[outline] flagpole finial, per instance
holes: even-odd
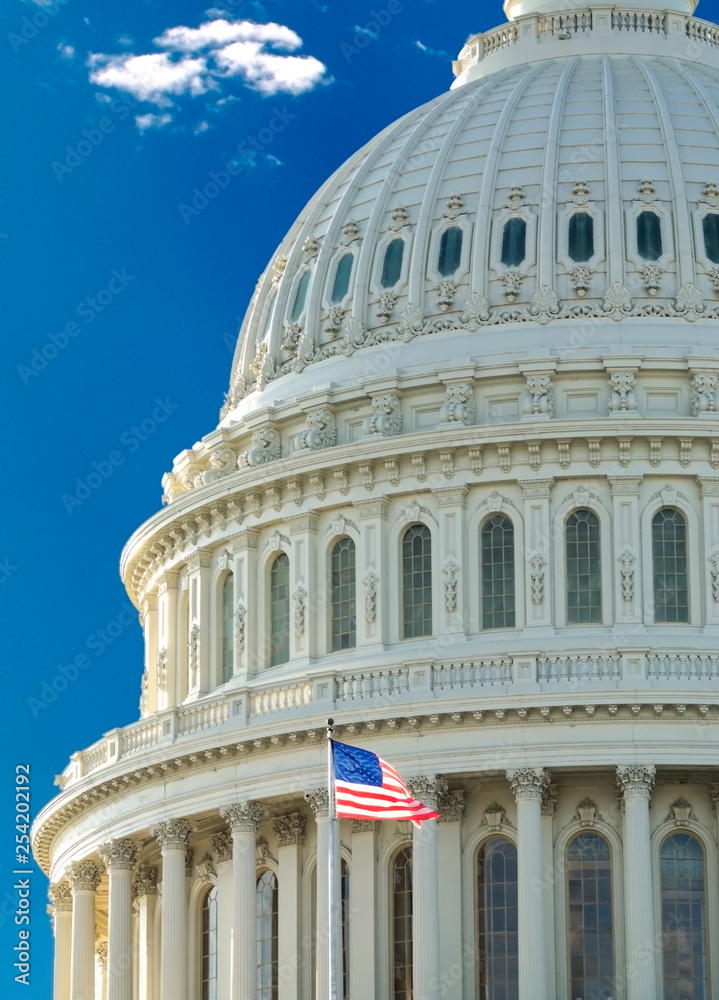
[[[334,731],[334,727],[335,721],[333,718],[327,718],[327,728],[328,736],[332,735]]]

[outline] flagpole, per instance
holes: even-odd
[[[328,862],[329,866],[328,879],[329,903],[328,911],[329,917],[329,931],[328,935],[329,947],[329,1000],[337,1000],[337,964],[336,959],[337,909],[337,896],[335,855],[336,847],[336,828],[335,815],[336,811],[334,777],[333,754],[332,744],[334,735],[334,719],[330,718],[327,721],[328,773]]]

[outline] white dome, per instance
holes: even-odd
[[[589,8],[569,14],[531,17],[469,40],[455,66],[456,88],[391,125],[341,167],[310,202],[288,234],[260,282],[240,333],[226,413],[234,418],[327,381],[353,383],[366,365],[363,349],[390,341],[405,343],[424,333],[433,337],[400,354],[403,368],[420,358],[495,354],[497,340],[484,328],[509,324],[501,346],[508,357],[547,352],[559,339],[554,325],[589,317],[603,323],[620,297],[622,317],[632,316],[631,344],[639,350],[656,343],[657,320],[716,316],[717,269],[703,247],[701,218],[719,199],[719,30],[680,13],[624,14]],[[568,218],[579,209],[592,215],[594,243],[589,261],[572,261],[567,244]],[[636,218],[644,208],[660,216],[663,244],[658,259],[645,260],[637,247]],[[502,264],[502,231],[510,217],[526,223],[526,254],[517,267]],[[443,231],[459,227],[463,243],[454,272],[441,274],[437,265]],[[670,342],[714,347],[715,331],[700,322],[688,336],[684,321]],[[607,320],[599,339],[605,351],[626,343],[627,329]],[[402,263],[383,285],[382,267],[389,243],[402,239]],[[352,272],[337,280],[339,260]],[[699,310],[685,309],[685,300],[698,302]]]

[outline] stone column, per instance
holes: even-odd
[[[463,1000],[465,978],[471,974],[463,954],[462,937],[462,844],[461,829],[465,806],[465,791],[458,790],[442,796],[439,804],[440,818],[437,823],[439,886],[440,966],[445,978],[442,985],[442,1000]]]
[[[316,998],[329,997],[329,950],[330,928],[329,899],[329,829],[328,792],[326,788],[319,788],[305,793],[305,798],[311,803],[317,826],[317,868],[316,891],[316,989],[315,994]],[[335,929],[336,955],[336,967],[338,971],[338,995],[339,993],[339,972],[342,960],[341,947],[341,936],[339,922]],[[336,851],[335,856],[332,860],[335,866],[336,882],[339,891],[340,879],[340,841],[339,830],[335,839]]]
[[[187,1000],[187,918],[185,858],[192,827],[186,819],[165,820],[150,830],[152,834],[159,841],[163,860],[162,872],[161,975],[160,1000]]]
[[[137,855],[137,846],[131,840],[116,840],[104,844],[98,849],[109,875],[108,950],[108,1000],[132,1000],[133,974],[132,949],[132,874]]]
[[[357,613],[357,647],[372,645],[388,640],[389,614],[387,581],[388,577],[386,536],[387,516],[390,501],[384,496],[355,502],[354,507],[358,511],[361,524],[361,538],[357,548],[356,577]]]
[[[109,945],[108,941],[101,941],[96,944],[95,955],[96,953],[98,979],[97,983],[100,1000],[108,1000],[108,967]]]
[[[548,877],[543,887],[545,930],[545,945],[548,958],[545,967],[547,975],[547,991],[550,998],[556,996],[556,970],[555,893],[556,880]],[[549,873],[554,871],[554,845],[553,826],[559,790],[557,785],[547,784],[543,793],[541,811],[543,871]]]
[[[218,908],[217,951],[218,986],[218,997],[229,997],[231,986],[232,954],[234,910],[233,886],[234,882],[232,858],[232,838],[229,832],[224,831],[212,838],[216,862],[218,895],[217,904]]]
[[[542,824],[541,811],[543,795],[551,777],[544,768],[520,768],[506,772],[517,802],[518,853],[519,963],[519,1000],[548,1000],[546,977],[542,973],[547,960],[547,952],[545,936],[543,888]]]
[[[437,501],[439,522],[438,555],[438,564],[441,569],[441,583],[443,595],[436,621],[436,633],[441,634],[464,633],[467,610],[465,571],[466,567],[464,548],[466,535],[465,528],[466,504],[469,488],[465,485],[435,489],[432,491]]]
[[[70,1000],[72,947],[72,894],[70,886],[66,880],[52,885],[49,890],[49,897],[52,903],[54,914],[54,934],[55,942],[53,988],[53,1000]]]
[[[375,1000],[377,993],[377,956],[376,923],[377,901],[377,834],[380,826],[379,822],[352,820],[352,873],[350,892],[351,918],[350,923],[350,994],[353,1000]]]
[[[231,549],[234,556],[233,572],[235,585],[234,602],[234,633],[235,637],[234,652],[234,677],[244,680],[254,675],[260,666],[257,662],[257,633],[258,625],[257,602],[253,598],[256,586],[257,549],[259,532],[247,530],[237,535]]]
[[[156,868],[141,865],[134,877],[133,892],[136,904],[138,919],[138,1000],[155,1000],[154,975],[156,956],[154,927],[158,890],[158,873]]]
[[[226,806],[220,810],[222,816],[228,820],[232,836],[233,850],[234,937],[232,951],[230,1000],[256,1000],[256,839],[260,821],[266,812],[261,802],[245,801]]]
[[[412,926],[413,948],[413,995],[416,1000],[438,1000],[441,996],[440,967],[439,886],[437,843],[437,820],[422,821],[421,827],[413,826],[413,907]],[[438,810],[440,798],[447,794],[447,784],[440,775],[413,777],[408,783],[414,797],[433,810]]]
[[[627,977],[627,1000],[655,1000],[661,994],[659,969],[661,952],[659,948],[655,921],[652,882],[649,809],[656,771],[654,766],[631,765],[617,767],[617,783],[624,809],[623,840],[626,953],[627,968],[634,967],[634,975]]]
[[[96,893],[101,877],[101,869],[99,865],[89,860],[70,864],[67,874],[67,880],[71,886],[73,903],[72,916],[72,955],[70,1000],[95,1000],[95,905]]]
[[[299,1000],[301,985],[301,973],[300,958],[302,954],[300,934],[301,883],[302,869],[302,848],[305,843],[305,817],[296,812],[278,818],[273,824],[278,841],[279,887],[278,964],[281,971],[279,979],[279,1000]]]

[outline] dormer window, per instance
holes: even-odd
[[[405,243],[402,238],[396,238],[391,241],[386,249],[384,257],[381,279],[381,283],[382,287],[387,289],[395,287],[401,278]]]
[[[461,263],[463,236],[462,229],[458,226],[451,226],[442,233],[440,244],[438,263],[438,272],[443,277],[449,277],[457,272]]]
[[[719,264],[719,213],[710,213],[705,215],[702,221],[706,256],[712,263]]]
[[[637,249],[640,257],[647,261],[657,261],[663,256],[663,244],[661,222],[660,218],[654,211],[642,211],[637,217]]]
[[[290,318],[291,322],[297,322],[304,311],[306,303],[309,286],[311,278],[311,273],[309,270],[304,272],[298,285]]]
[[[525,261],[526,252],[527,222],[522,218],[514,217],[507,220],[504,226],[502,237],[501,262],[505,267],[512,268],[518,267]]]
[[[577,263],[584,263],[590,260],[594,255],[594,219],[588,212],[578,212],[570,217],[568,228],[568,250],[571,260]]]
[[[349,290],[349,286],[353,265],[354,257],[352,253],[346,253],[339,261],[336,269],[333,287],[331,297],[331,301],[336,304],[342,302]]]

